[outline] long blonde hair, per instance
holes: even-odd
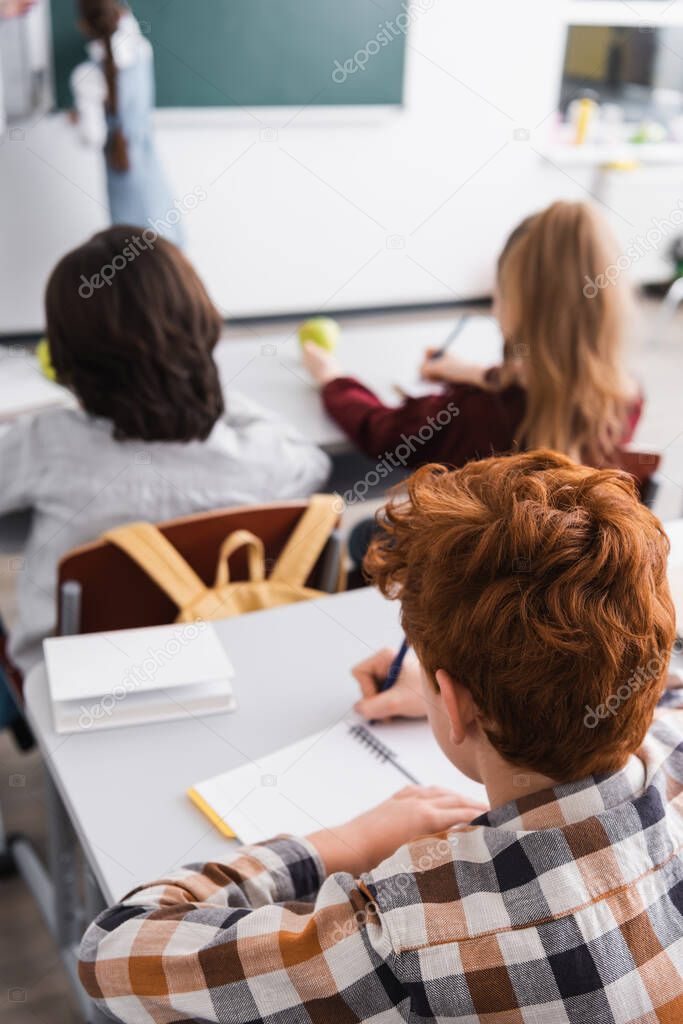
[[[498,262],[498,289],[507,351],[500,381],[504,385],[520,377],[527,391],[526,414],[520,429],[520,440],[525,448],[547,447],[598,466],[610,462],[623,436],[629,400],[629,384],[623,365],[623,344],[630,304],[630,289],[619,273],[611,273],[612,283],[604,276],[608,268],[618,268],[620,251],[612,232],[594,209],[585,203],[556,202],[545,210],[526,219],[510,236]]]

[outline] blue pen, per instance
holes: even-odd
[[[391,663],[389,670],[385,679],[378,689],[378,693],[382,693],[391,688],[396,682],[400,674],[404,660],[410,646],[405,638],[398,652]]]
[[[463,315],[450,333],[441,347],[429,357],[432,359],[436,359],[443,356],[451,345],[458,337],[469,320],[469,315]]]
[[[409,648],[408,641],[404,638],[401,646],[390,666],[387,675],[378,688],[378,693],[384,693],[395,684],[400,674],[404,660]],[[378,723],[377,718],[369,721],[370,726]]]

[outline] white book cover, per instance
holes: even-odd
[[[235,706],[232,684],[234,669],[212,625],[204,622],[189,624],[132,629],[45,639],[44,650],[56,731],[62,733],[164,720],[191,715],[232,711]]]
[[[329,728],[231,771],[196,784],[187,792],[191,799],[226,837],[235,836],[245,843],[257,843],[282,833],[302,835],[339,825],[382,802],[407,785],[414,784],[445,786],[478,802],[487,802],[485,789],[459,772],[442,753],[428,723],[423,720],[403,720],[371,725],[352,714]]]

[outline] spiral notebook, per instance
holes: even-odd
[[[406,720],[370,725],[353,714],[328,728],[239,768],[196,784],[187,793],[224,836],[255,844],[280,833],[303,834],[338,825],[378,804],[411,783],[449,787],[477,801],[487,801],[484,788],[463,775],[442,754],[427,722]]]

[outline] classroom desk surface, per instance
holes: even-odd
[[[348,449],[349,443],[345,435],[325,412],[316,388],[302,365],[300,347],[294,328],[283,328],[282,334],[259,335],[255,328],[253,338],[222,341],[216,349],[216,357],[228,403],[231,388],[242,393],[282,416],[317,444],[332,453]],[[347,325],[343,327],[337,354],[344,372],[357,377],[376,391],[387,404],[397,405],[400,401],[395,385],[411,392],[420,386],[418,372],[426,348],[439,346],[457,321],[452,314],[422,323]],[[452,347],[452,351],[466,361],[488,366],[500,361],[502,354],[502,337],[495,321],[489,315],[474,315]]]
[[[275,750],[327,726],[348,711],[359,694],[349,668],[384,645],[399,646],[398,604],[384,600],[375,590],[367,589],[215,623],[216,628],[233,662],[238,709],[231,714],[198,717],[149,725],[64,735],[55,734],[44,666],[37,667],[28,677],[25,690],[28,716],[51,774],[107,902],[120,897],[136,885],[150,880],[181,864],[220,858],[227,842],[190,801],[185,792],[190,785]]]

